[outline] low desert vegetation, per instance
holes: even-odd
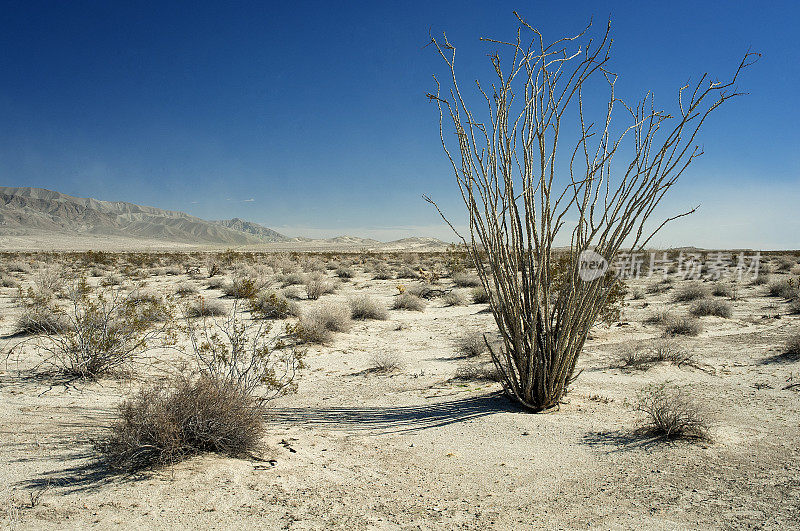
[[[348,300],[351,312],[351,318],[359,320],[373,319],[376,320],[387,320],[389,315],[387,309],[384,305],[368,295],[361,295]]]
[[[222,290],[225,295],[237,299],[249,299],[254,297],[258,294],[260,287],[258,281],[255,279],[250,277],[239,275],[235,275],[230,282],[223,285]]]
[[[391,309],[400,310],[423,311],[426,306],[425,300],[411,293],[405,292],[396,296]]]
[[[481,286],[481,280],[476,274],[472,274],[465,271],[462,271],[453,273],[452,278],[454,284],[459,287],[477,287]]]
[[[350,329],[352,321],[350,307],[339,304],[321,304],[305,312],[301,317],[298,325],[297,335],[305,341],[313,343],[327,343],[331,338],[333,332],[344,332]]]
[[[300,315],[300,310],[297,303],[286,298],[283,294],[277,292],[270,291],[260,293],[249,300],[249,308],[255,317],[266,319],[285,319],[289,317],[296,317]]]
[[[618,364],[621,368],[633,370],[646,370],[659,363],[670,363],[679,366],[691,362],[693,358],[690,352],[674,339],[666,338],[662,338],[654,340],[643,342],[623,347],[618,354]]]
[[[192,318],[224,315],[227,311],[221,302],[207,299],[202,297],[199,297],[189,302],[185,310],[185,316]]]
[[[734,291],[733,287],[730,283],[720,282],[716,282],[712,287],[712,295],[719,297],[733,297],[733,293]]]
[[[370,372],[385,373],[396,371],[402,368],[403,362],[401,358],[398,354],[390,352],[379,352],[372,355],[370,359]]]
[[[173,464],[189,456],[204,452],[212,452],[237,457],[247,455],[258,447],[265,425],[264,416],[266,403],[276,397],[296,390],[295,378],[303,365],[303,353],[294,343],[270,338],[268,326],[247,324],[240,318],[236,304],[225,319],[211,323],[204,320],[200,329],[187,319],[190,341],[188,353],[194,361],[194,370],[144,388],[134,397],[121,404],[118,417],[107,436],[96,444],[111,469],[127,472]]]
[[[67,319],[58,311],[48,306],[42,306],[38,307],[26,307],[17,319],[15,325],[15,334],[20,335],[50,335],[59,334],[67,330],[69,326]]]
[[[676,316],[665,322],[664,329],[665,335],[670,336],[684,335],[687,336],[697,336],[702,332],[703,328],[702,323],[696,317],[690,316]]]
[[[684,390],[666,383],[649,385],[639,392],[635,406],[635,410],[645,414],[645,423],[642,430],[648,435],[673,439],[679,438],[704,439],[708,438],[708,425],[700,411],[697,400]]]
[[[490,302],[490,298],[488,293],[486,289],[482,287],[479,287],[472,290],[471,296],[473,303],[478,304],[486,304]]]
[[[787,278],[789,279],[784,279],[770,283],[768,287],[768,292],[770,296],[783,298],[786,299],[794,299],[800,297],[800,283],[797,279]]]
[[[177,286],[175,291],[177,295],[183,297],[197,294],[199,290],[196,285],[188,282],[183,282]]]
[[[482,333],[472,333],[461,338],[458,345],[459,351],[466,357],[477,357],[487,351],[486,342]]]
[[[706,298],[695,301],[690,308],[690,313],[696,317],[707,316],[716,316],[726,318],[730,318],[732,314],[732,307],[730,303],[719,300]]]
[[[153,301],[143,302],[114,290],[108,290],[95,293],[83,280],[70,287],[68,308],[53,310],[68,324],[57,333],[44,333],[44,341],[36,346],[46,353],[45,363],[64,374],[84,378],[93,378],[122,367],[132,361],[134,356],[146,350],[152,341],[162,336],[167,336],[171,325],[166,319],[157,327],[152,326],[154,321],[151,315],[163,313],[162,303]]]
[[[688,302],[706,298],[711,294],[707,286],[698,282],[694,282],[680,287],[676,291],[673,296],[673,300],[677,302]]]
[[[458,367],[452,380],[466,382],[471,381],[498,382],[502,381],[502,375],[497,369],[494,363],[481,363],[477,364],[468,364]]]
[[[800,360],[800,333],[794,333],[786,342],[784,346],[784,356],[789,358],[793,360]]]
[[[458,306],[464,306],[467,302],[467,298],[459,291],[452,291],[442,296],[442,304],[447,307]]]
[[[314,274],[309,277],[305,283],[306,295],[309,300],[316,300],[324,295],[334,293],[336,288],[333,282],[325,277],[321,274]]]

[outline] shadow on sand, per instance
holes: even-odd
[[[271,409],[267,417],[271,421],[341,430],[349,430],[379,434],[410,432],[433,428],[488,416],[498,413],[523,412],[524,411],[499,392],[486,395],[416,406],[406,406],[339,408],[279,408]]]

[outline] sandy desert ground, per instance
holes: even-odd
[[[288,261],[303,275],[317,268],[337,289],[315,301],[304,299],[301,286],[293,287],[302,313],[320,304],[343,305],[354,295],[367,294],[390,309],[401,285],[409,289],[423,281],[395,276],[404,268],[443,271],[436,288],[461,293],[464,305],[446,306],[443,297],[431,298],[423,311],[389,310],[388,320],[355,320],[348,331],[335,333],[330,343],[309,345],[297,393],[272,401],[260,459],[237,459],[206,454],[148,473],[117,475],[106,469],[93,450],[93,440],[104,436],[119,403],[180,358],[173,349],[152,349],[138,358],[126,376],[62,384],[35,368],[43,355],[33,347],[37,340],[15,334],[20,309],[17,286],[29,286],[43,270],[57,269],[60,278],[87,273],[91,285],[122,283],[109,289],[129,289],[142,282],[146,289],[172,295],[179,284],[193,284],[199,291],[177,299],[179,303],[200,296],[231,308],[235,300],[208,286],[207,255],[164,255],[152,265],[124,269],[124,254],[111,265],[82,264],[77,258],[58,255],[5,255],[0,293],[0,332],[5,361],[0,367],[0,520],[11,529],[167,528],[236,529],[585,529],[695,529],[704,528],[785,529],[799,526],[800,503],[800,360],[783,354],[786,341],[800,333],[800,320],[786,299],[769,295],[768,284],[741,283],[735,296],[710,296],[732,305],[731,317],[700,316],[703,329],[698,335],[675,338],[692,359],[687,364],[656,363],[646,369],[624,368],[619,358],[636,345],[647,345],[664,335],[664,327],[647,319],[667,309],[677,315],[687,314],[692,302],[674,302],[675,294],[692,281],[677,279],[670,285],[650,276],[630,281],[620,322],[596,325],[579,361],[580,373],[559,409],[541,414],[526,413],[502,395],[499,383],[474,377],[458,379],[474,367],[490,367],[488,353],[467,359],[458,346],[469,333],[497,330],[486,304],[471,303],[471,288],[454,286],[440,254],[259,255],[254,264],[232,265],[216,278],[232,278],[237,267],[281,290]],[[695,399],[710,426],[708,440],[667,440],[640,434],[643,416],[632,407],[640,388],[667,380],[682,387]],[[779,257],[770,256],[771,283],[798,277],[797,255],[779,271]],[[401,366],[389,372],[374,371],[376,357],[396,357]],[[348,265],[356,274],[350,279],[336,277],[336,266]],[[375,280],[377,264],[386,264],[392,278]],[[184,266],[196,263],[201,270],[186,275]]]

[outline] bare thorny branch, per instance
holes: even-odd
[[[488,121],[477,120],[460,87],[455,70],[456,49],[446,37],[430,39],[449,70],[446,92],[435,75],[436,91],[426,95],[439,109],[440,139],[469,213],[469,234],[460,235],[432,199],[426,196],[465,245],[491,298],[490,304],[505,344],[501,352],[491,351],[508,393],[534,411],[556,406],[574,372],[578,354],[614,283],[605,281],[581,282],[578,277],[578,259],[582,251],[592,249],[611,262],[624,246],[641,250],[668,222],[691,213],[696,209],[670,217],[649,232],[645,227],[659,202],[701,151],[694,141],[708,115],[726,101],[741,94],[734,86],[742,70],[756,61],[758,54],[747,52],[729,82],[709,81],[705,74],[693,87],[687,84],[679,90],[679,117],[655,109],[651,94],[632,107],[615,96],[616,75],[607,68],[611,57],[610,21],[599,39],[587,38],[591,22],[581,33],[546,44],[542,35],[515,12],[519,25],[514,42],[491,39],[481,40],[512,50],[512,61],[505,69],[498,51],[489,55],[496,77],[489,94],[477,80],[476,89],[486,102]],[[565,116],[570,112],[578,116],[578,140],[570,151],[568,183],[558,179],[557,156]],[[569,216],[576,216],[567,253],[569,272],[567,285],[554,292],[554,253],[557,236],[564,230]],[[610,93],[603,122],[596,124],[589,121],[584,109],[584,90],[594,78],[605,82]],[[612,178],[613,157],[632,144],[630,159],[619,176]],[[631,123],[620,130],[611,126],[619,108]],[[456,135],[458,155],[450,148],[450,131]]]

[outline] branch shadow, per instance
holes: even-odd
[[[36,478],[20,481],[17,485],[27,490],[39,490],[53,488],[63,489],[64,494],[95,491],[113,483],[127,483],[147,478],[148,474],[123,474],[108,467],[105,462],[92,454],[87,453],[79,457],[87,461],[81,464],[39,474]]]
[[[650,448],[658,445],[671,443],[670,440],[658,435],[653,434],[647,430],[642,429],[624,431],[622,430],[611,431],[589,432],[583,438],[584,443],[596,449],[605,450],[609,453],[613,453],[633,450],[639,448]]]
[[[406,406],[338,408],[276,408],[269,411],[268,417],[271,421],[337,430],[348,430],[375,434],[406,433],[445,426],[456,423],[488,416],[499,413],[517,413],[525,411],[507,398],[501,391],[490,394],[453,400],[420,406]]]

